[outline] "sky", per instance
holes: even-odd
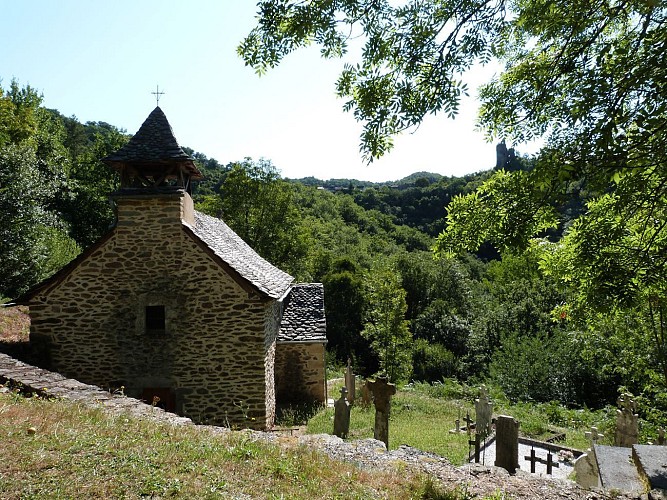
[[[236,47],[256,23],[256,2],[252,0],[119,0],[100,2],[77,0],[0,0],[0,86],[7,88],[14,77],[22,87],[28,84],[43,94],[43,105],[67,116],[76,116],[81,122],[104,121],[134,134],[156,105],[155,89],[165,92],[158,103],[167,116],[178,142],[224,164],[248,157],[270,159],[284,177],[351,178],[378,182],[396,180],[422,170],[453,177],[494,167],[496,145],[485,141],[483,133],[474,129],[477,107],[475,88],[493,75],[493,68],[480,68],[468,80],[472,95],[462,103],[460,113],[454,121],[444,116],[429,116],[416,131],[396,137],[393,151],[367,166],[359,151],[360,123],[342,109],[343,101],[335,96],[334,83],[346,60],[322,60],[316,46],[290,54],[279,66],[260,77],[237,56]]]

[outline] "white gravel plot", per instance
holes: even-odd
[[[558,454],[552,453],[552,460],[558,464],[558,468],[553,467],[551,476],[546,474],[546,465],[536,462],[535,467],[535,475],[546,478],[567,479],[569,475],[573,472],[573,464],[560,461]],[[519,443],[519,466],[521,471],[530,474],[531,466],[530,461],[525,459],[526,456],[530,457],[531,446]],[[485,449],[480,452],[480,463],[489,466],[494,466],[496,450],[494,441]],[[537,458],[546,460],[548,451],[544,448],[534,447]]]

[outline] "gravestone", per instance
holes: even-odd
[[[632,453],[634,463],[637,464],[639,474],[645,485],[649,485],[651,490],[667,492],[667,475],[664,470],[667,468],[667,449],[663,446],[639,445],[634,445]],[[657,497],[658,498],[665,498],[665,496]]]
[[[341,395],[339,399],[334,402],[334,435],[344,439],[348,437],[350,422],[350,404],[346,397],[347,389],[346,387],[341,387]]]
[[[476,422],[476,434],[483,440],[492,433],[491,421],[492,419],[493,405],[489,400],[488,393],[486,386],[482,385],[479,390],[479,398],[475,400]]]
[[[469,456],[468,458],[470,462],[474,458],[475,463],[479,463],[480,459],[481,444],[480,439],[480,435],[475,434],[473,439],[468,440],[469,447],[472,447],[473,453],[471,454],[469,448]]]
[[[576,482],[582,487],[588,489],[597,488],[599,485],[599,473],[597,464],[597,460],[595,456],[595,445],[586,453],[580,456],[574,463],[574,467]]]
[[[387,376],[378,376],[374,382],[366,382],[372,394],[376,411],[375,418],[374,438],[385,443],[388,450],[389,448],[388,440],[389,430],[390,399],[396,392],[396,386],[388,382]]]
[[[361,389],[361,399],[362,405],[365,409],[366,408],[371,405],[372,397],[371,392],[369,386],[368,387],[369,382],[367,379],[362,386]]]
[[[524,459],[530,462],[531,466],[531,470],[530,472],[534,474],[536,470],[536,463],[540,463],[546,465],[546,474],[551,475],[553,471],[552,470],[554,467],[559,469],[560,463],[554,462],[552,453],[547,449],[547,458],[545,459],[537,456],[534,448],[531,448],[531,452],[529,456],[524,456]]]
[[[630,447],[638,442],[638,415],[635,413],[636,409],[636,403],[631,394],[625,393],[618,398],[618,403],[621,408],[617,411],[617,415],[615,441],[615,446],[624,447]]]
[[[593,449],[594,445],[597,444],[598,440],[599,440],[604,437],[604,434],[602,434],[598,432],[598,428],[594,426],[592,426],[590,431],[585,432],[585,437],[589,439],[591,443],[590,449]]]
[[[510,474],[514,474],[519,466],[518,457],[518,438],[519,422],[511,416],[502,415],[497,417],[496,422],[496,457],[494,465],[506,469]]]
[[[468,411],[466,413],[466,417],[463,419],[466,425],[466,431],[470,434],[472,430],[472,425],[473,421],[470,416],[470,415]]]
[[[347,368],[345,374],[345,386],[347,390],[347,399],[350,404],[354,404],[355,397],[356,393],[356,383],[355,376],[353,372],[351,364],[351,360],[348,358]]]
[[[627,447],[595,445],[595,455],[598,467],[600,480],[600,487],[607,490],[615,489],[622,493],[631,494],[638,496],[644,493],[644,486],[636,466],[632,458],[632,449]]]

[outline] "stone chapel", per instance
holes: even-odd
[[[126,146],[102,160],[120,174],[120,189],[111,195],[116,207],[117,221],[113,229],[69,264],[16,301],[29,306],[31,321],[30,340],[45,367],[86,383],[112,389],[122,388],[126,395],[148,401],[200,423],[267,429],[274,424],[276,404],[305,400],[326,402],[324,351],[327,337],[322,284],[295,284],[292,277],[263,259],[222,221],[194,210],[191,194],[192,182],[203,178],[192,158],[181,149],[162,110],[157,106]]]

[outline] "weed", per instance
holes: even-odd
[[[446,488],[431,477],[424,477],[418,484],[418,486],[415,497],[424,500],[472,500],[476,496],[468,492],[467,485],[460,485],[453,489]]]
[[[321,403],[300,403],[279,408],[276,417],[276,426],[289,427],[305,425],[322,407]]]

